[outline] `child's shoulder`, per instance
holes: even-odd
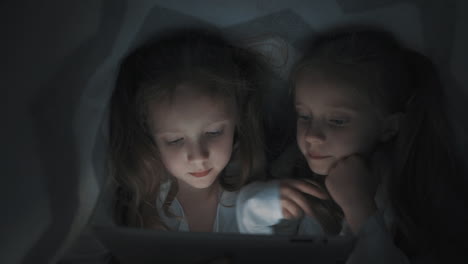
[[[234,206],[236,202],[240,191],[238,190],[234,191],[230,191],[222,189],[220,196],[219,203],[223,206],[227,207]]]

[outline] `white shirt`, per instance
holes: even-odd
[[[236,216],[236,207],[238,192],[230,192],[223,189],[220,193],[219,202],[217,206],[217,210],[212,232],[235,233],[239,233],[237,217]],[[174,217],[166,216],[162,208],[162,205],[170,188],[170,183],[168,182],[161,185],[159,198],[156,202],[158,213],[164,223],[169,227],[171,231],[190,231],[182,206],[176,198],[173,200],[169,208],[170,212],[179,217]]]
[[[73,264],[82,263],[102,264],[109,263],[111,255],[107,249],[95,236],[91,228],[87,227],[61,260],[61,263]],[[213,232],[239,233],[238,223],[236,215],[236,207],[238,192],[221,191],[220,196],[219,203],[217,207],[217,212],[213,227]],[[170,217],[166,216],[162,209],[162,205],[169,191],[170,183],[166,183],[161,185],[159,197],[156,203],[159,215],[166,225],[173,231],[189,231],[189,227],[182,207],[176,198],[168,208],[172,213],[181,217]]]

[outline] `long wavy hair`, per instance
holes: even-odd
[[[175,88],[182,83],[194,84],[208,94],[220,99],[234,100],[237,106],[238,116],[234,139],[234,149],[228,166],[234,167],[228,171],[226,169],[219,175],[222,188],[229,191],[235,191],[251,180],[264,178],[264,154],[262,142],[263,124],[260,108],[262,104],[261,91],[264,84],[261,77],[264,67],[252,52],[233,45],[216,32],[203,29],[181,29],[161,34],[157,39],[137,49],[125,58],[121,64],[116,87],[111,100],[110,139],[110,172],[117,186],[115,206],[115,217],[117,224],[134,227],[168,229],[158,214],[156,205],[161,186],[164,182],[171,182],[170,189],[166,198],[162,205],[166,215],[172,215],[168,210],[177,193],[178,187],[174,177],[169,174],[162,163],[157,146],[149,132],[148,119],[148,105],[171,99],[174,94]]]
[[[416,52],[402,47],[392,35],[383,31],[372,29],[360,29],[356,30],[340,29],[317,37],[291,72],[292,93],[294,93],[294,81],[310,70],[319,69],[330,76],[335,76],[351,83],[371,99],[375,107],[385,114],[403,113],[398,134],[391,140],[377,146],[377,150],[384,153],[383,157],[387,161],[378,164],[391,164],[386,168],[380,170],[389,174],[387,186],[388,199],[395,214],[395,223],[392,229],[397,245],[409,255],[416,255],[436,249],[440,249],[446,243],[464,243],[461,238],[456,242],[457,230],[450,230],[453,225],[464,228],[466,219],[463,210],[462,188],[466,186],[463,177],[461,164],[454,148],[454,135],[449,126],[446,111],[444,92],[435,67],[428,58]],[[324,216],[339,216],[343,214],[333,206],[325,208],[319,204],[318,208],[322,209]]]

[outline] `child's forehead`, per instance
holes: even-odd
[[[225,120],[234,120],[235,116],[236,116],[235,109],[230,99],[222,96],[214,96],[206,93],[194,92],[191,90],[186,90],[186,93],[183,92],[175,93],[171,100],[168,99],[160,101],[156,101],[151,104],[149,108],[149,118],[151,122],[156,130],[166,130],[174,129],[178,127],[189,126],[207,126],[211,124]]]
[[[210,86],[205,84],[198,84],[191,82],[183,82],[173,86],[171,85],[162,89],[163,92],[156,93],[156,95],[149,100],[151,105],[159,105],[160,107],[171,108],[176,108],[193,102],[194,101],[200,101],[204,104],[216,106],[221,106],[231,104],[232,99],[222,89],[218,89],[210,88]]]
[[[296,103],[312,101],[319,101],[323,103],[359,105],[360,104],[367,104],[369,100],[365,92],[366,89],[358,84],[350,81],[337,75],[325,74],[318,72],[311,72],[297,80],[295,87],[295,92],[296,96],[295,99]]]

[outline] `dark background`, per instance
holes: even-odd
[[[229,37],[255,47],[271,57],[276,64],[274,83],[268,95],[271,103],[264,107],[272,113],[281,109],[279,99],[284,91],[284,79],[292,62],[300,53],[301,42],[306,34],[324,30],[341,23],[360,23],[380,26],[394,32],[401,41],[431,57],[438,67],[448,95],[449,116],[456,132],[459,154],[467,158],[468,129],[466,120],[468,85],[468,1],[406,0],[268,1],[264,0],[250,1],[152,1],[98,0],[68,1],[52,0],[48,1],[0,1],[1,53],[1,89],[7,93],[2,98],[3,121],[1,137],[1,169],[0,197],[2,213],[0,219],[0,263],[42,263],[55,262],[81,231],[91,216],[106,181],[104,166],[106,140],[105,136],[108,101],[115,79],[116,70],[120,60],[128,51],[159,31],[174,27],[193,25],[220,27]],[[108,214],[104,213],[96,221],[108,222]]]

